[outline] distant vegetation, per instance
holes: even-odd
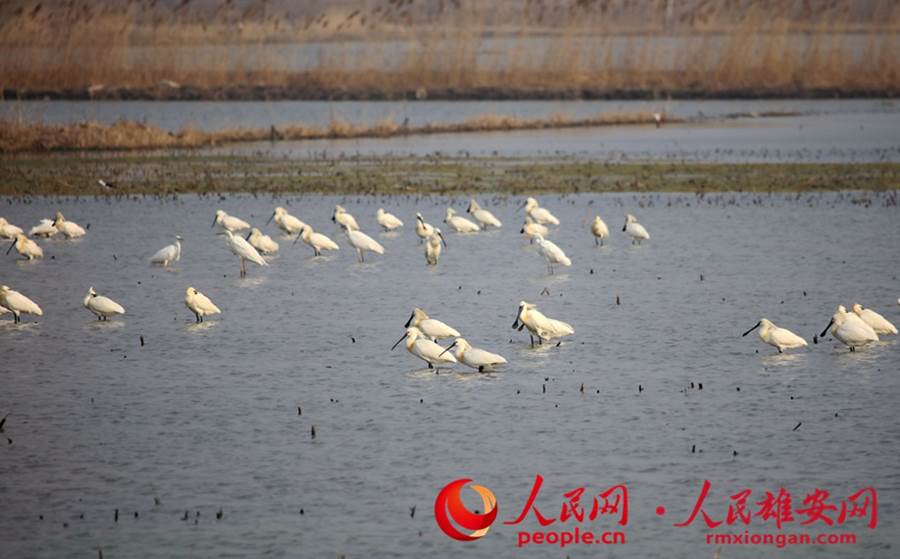
[[[86,1],[49,2],[14,0],[0,5],[0,82],[5,97],[136,98],[334,99],[339,98],[500,98],[642,96],[896,95],[900,88],[900,4],[894,0],[584,0],[539,1],[411,0],[325,1],[254,0]]]

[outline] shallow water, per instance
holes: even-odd
[[[15,443],[0,445],[0,547],[10,556],[66,557],[103,556],[450,556],[596,556],[597,547],[515,548],[516,527],[501,524],[518,516],[537,473],[546,479],[537,504],[546,516],[558,516],[564,492],[586,485],[588,495],[625,482],[631,496],[626,546],[604,550],[620,557],[712,557],[701,521],[680,529],[671,525],[687,517],[705,478],[714,484],[705,509],[721,520],[731,495],[749,487],[753,501],[782,486],[794,494],[795,506],[816,487],[829,490],[837,501],[867,484],[878,489],[878,528],[853,518],[837,531],[857,531],[861,543],[850,547],[791,547],[790,556],[893,557],[900,542],[897,399],[900,395],[900,355],[895,337],[852,354],[831,340],[780,356],[753,336],[739,336],[763,315],[809,339],[826,325],[836,304],[862,302],[898,323],[899,214],[888,195],[837,193],[825,195],[624,195],[546,196],[541,199],[564,223],[552,236],[575,263],[550,277],[543,262],[517,234],[522,219],[510,197],[483,198],[505,225],[501,231],[465,236],[447,234],[448,247],[436,268],[427,268],[411,226],[415,210],[438,224],[448,203],[464,210],[461,198],[197,197],[111,201],[60,199],[2,200],[2,215],[27,226],[57,210],[91,229],[82,241],[43,241],[46,259],[32,264],[2,258],[1,280],[35,299],[46,313],[19,326],[0,318],[0,415],[10,414],[3,433]],[[312,258],[308,247],[279,238],[282,254],[264,269],[250,265],[248,279],[237,278],[237,262],[209,227],[217,207],[262,226],[273,206],[290,203],[290,210],[345,245],[329,218],[334,203],[343,203],[373,235],[375,209],[382,205],[408,223],[397,235],[375,234],[387,252],[360,265],[346,247],[332,257]],[[503,372],[482,376],[459,369],[434,375],[401,348],[391,351],[414,304],[461,330],[474,345],[502,353],[511,363]],[[448,539],[435,525],[432,506],[440,487],[462,476],[491,488],[501,505],[498,520],[483,539],[468,545]],[[559,347],[529,348],[527,336],[509,328],[520,299],[536,302],[547,315],[569,321],[577,332]],[[80,304],[91,285],[126,306],[126,316],[100,324]],[[185,236],[184,258],[172,272],[149,267],[146,259],[175,233]],[[187,285],[206,293],[225,311],[199,326],[182,303]],[[641,247],[630,246],[620,230],[624,213],[634,212],[653,237]],[[596,248],[586,228],[595,212],[605,216],[613,233],[609,247]],[[775,552],[765,547],[730,546],[721,557],[765,557]],[[750,530],[776,532],[775,527],[754,517]],[[784,532],[820,533],[796,522]],[[670,511],[664,519],[653,512],[662,503]],[[539,529],[532,516],[521,526]]]

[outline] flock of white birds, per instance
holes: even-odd
[[[426,362],[429,368],[460,363],[482,372],[490,371],[507,362],[502,356],[473,346],[455,329],[416,308],[405,325],[406,331],[392,348],[404,342],[408,352]],[[211,227],[218,227],[228,249],[238,258],[241,278],[246,276],[246,261],[261,266],[270,265],[264,257],[279,252],[279,244],[269,236],[240,218],[217,210]],[[820,337],[830,330],[833,337],[849,347],[850,351],[880,339],[879,335],[897,335],[897,328],[877,312],[854,303],[850,313],[840,304]],[[6,254],[14,249],[24,258],[30,260],[44,257],[42,248],[28,236],[47,238],[60,234],[69,240],[84,237],[86,230],[57,212],[54,219],[44,219],[26,233],[0,216],[0,237],[13,241]],[[559,246],[546,239],[550,226],[559,226],[560,221],[534,198],[528,197],[519,208],[526,212],[520,233],[536,246],[536,250],[547,262],[549,273],[554,273],[554,266],[572,266],[571,260]],[[512,327],[519,330],[528,329],[533,347],[536,337],[539,344],[561,339],[575,332],[569,323],[546,317],[531,303],[521,301]],[[266,224],[272,222],[296,243],[302,240],[319,256],[325,251],[340,250],[338,243],[280,207],[276,207]],[[350,245],[355,249],[359,263],[364,261],[366,252],[384,255],[384,247],[361,230],[355,218],[342,206],[336,204],[331,220],[342,228]],[[472,199],[466,209],[475,221],[460,215],[452,208],[447,209],[444,223],[459,234],[470,234],[489,229],[502,227],[502,222]],[[809,345],[803,338],[763,318],[743,336],[758,328],[760,340],[782,351]],[[446,243],[440,228],[426,222],[421,213],[416,213],[415,232],[423,245],[427,265],[437,265]],[[12,313],[15,324],[21,322],[21,314],[43,315],[43,311],[33,300],[5,285],[0,285],[0,314]],[[82,302],[100,321],[125,313],[125,308],[109,298],[99,295],[92,286]],[[184,302],[198,322],[221,311],[207,296],[192,287],[187,287]],[[174,243],[159,250],[150,259],[151,263],[167,267],[180,260],[182,237],[176,235]],[[622,230],[638,245],[650,239],[650,235],[632,214],[627,214]],[[380,207],[375,216],[376,222],[386,233],[404,227],[404,222]],[[609,229],[599,215],[589,225],[596,245],[603,245],[609,237]],[[447,338],[455,339],[448,347],[439,346],[438,341]]]

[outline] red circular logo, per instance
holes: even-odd
[[[478,493],[482,500],[484,508],[484,514],[477,514],[468,510],[463,503],[460,494],[463,487],[472,480],[463,477],[448,484],[440,491],[435,501],[435,516],[437,524],[448,536],[461,541],[471,541],[476,540],[484,536],[497,516],[498,508],[495,496],[489,489],[478,485],[472,485],[468,487]],[[471,532],[467,533],[458,529],[456,525]]]

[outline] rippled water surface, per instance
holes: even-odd
[[[706,478],[713,483],[705,510],[722,520],[732,494],[751,488],[754,502],[783,486],[794,494],[795,506],[816,487],[831,491],[836,501],[869,484],[879,491],[878,527],[870,531],[860,519],[848,520],[840,530],[859,533],[855,547],[792,547],[789,556],[895,557],[900,540],[898,453],[900,449],[900,355],[896,336],[852,354],[832,340],[784,355],[743,332],[763,316],[809,339],[826,325],[836,304],[861,302],[899,323],[900,219],[889,195],[842,193],[825,195],[646,195],[545,196],[541,200],[564,224],[550,235],[575,263],[553,275],[518,233],[517,200],[500,196],[482,199],[504,222],[503,230],[466,236],[447,234],[448,247],[436,268],[427,268],[412,228],[416,211],[438,224],[448,204],[464,210],[463,198],[193,197],[107,201],[63,199],[2,200],[1,215],[28,227],[57,209],[91,229],[79,242],[45,241],[43,262],[16,262],[11,254],[0,259],[0,279],[40,303],[45,315],[15,327],[6,315],[0,322],[0,415],[8,415],[0,452],[0,555],[54,557],[105,557],[242,556],[404,557],[597,556],[597,547],[515,548],[517,526],[505,526],[523,507],[536,473],[546,480],[537,504],[545,516],[558,516],[565,491],[586,486],[585,498],[614,484],[627,483],[631,498],[626,545],[607,552],[620,557],[713,557],[700,520],[685,528],[671,526],[687,517]],[[321,259],[265,227],[281,244],[281,255],[239,280],[236,260],[209,226],[218,207],[261,226],[279,203],[346,246],[329,217],[334,203],[342,203],[387,249],[359,265],[349,249]],[[474,345],[502,353],[511,363],[497,374],[474,374],[460,368],[435,374],[394,344],[415,305],[458,328]],[[500,504],[499,520],[478,543],[449,540],[433,522],[433,499],[444,483],[465,476],[492,489]],[[558,347],[529,347],[527,336],[510,328],[519,301],[534,301],[545,314],[570,322],[577,332]],[[80,303],[90,286],[124,304],[126,316],[100,324]],[[224,313],[197,326],[182,300],[188,285],[210,295]],[[185,237],[183,260],[172,271],[149,267],[146,259],[178,232]],[[653,237],[641,247],[631,246],[620,230],[625,212],[634,212]],[[400,234],[377,234],[373,213],[381,205],[408,223]],[[608,247],[595,247],[587,226],[595,212],[606,218],[614,234]],[[773,549],[736,545],[722,550],[722,558],[772,556]],[[775,531],[774,526],[753,518],[753,531]],[[797,522],[784,531],[819,533]],[[521,526],[538,529],[532,516]]]

